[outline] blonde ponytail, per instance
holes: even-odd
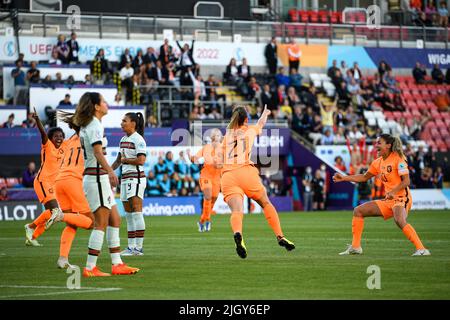
[[[230,122],[227,127],[227,129],[231,129],[232,130],[237,129],[241,126],[242,126],[244,122],[247,117],[247,112],[244,106],[238,106],[234,108],[232,116]]]
[[[398,136],[394,136],[393,139],[394,139],[391,148],[392,152],[396,152],[402,159],[406,159],[406,157],[403,151],[403,146],[401,140]]]

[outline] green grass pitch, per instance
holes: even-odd
[[[43,247],[25,247],[23,222],[0,222],[0,299],[227,299],[412,299],[450,299],[450,210],[411,212],[409,220],[432,253],[431,257],[410,257],[415,249],[395,225],[393,220],[384,221],[380,218],[366,218],[362,244],[364,251],[363,256],[337,256],[351,240],[351,212],[280,213],[280,218],[285,235],[296,244],[296,250],[289,252],[279,246],[263,215],[246,215],[244,219],[244,236],[249,256],[244,260],[237,256],[229,223],[229,215],[213,215],[212,232],[199,234],[196,227],[197,216],[146,217],[145,257],[125,257],[124,261],[133,266],[140,267],[141,271],[133,276],[117,276],[106,278],[81,278],[81,290],[67,290],[66,285],[68,274],[55,267],[59,251],[59,238],[63,225],[56,225],[39,239]],[[70,262],[83,268],[85,263],[89,231],[80,230],[74,242]],[[369,290],[365,284],[369,276],[366,269],[371,265],[378,265],[381,271],[381,290]],[[105,242],[98,266],[104,271],[110,272],[110,259]],[[122,247],[126,247],[126,221],[122,220],[121,241]]]

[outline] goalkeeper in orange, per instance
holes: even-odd
[[[282,231],[278,215],[276,210],[268,198],[266,190],[261,181],[258,170],[250,159],[252,152],[252,147],[256,136],[261,134],[262,130],[266,123],[267,119],[271,112],[266,106],[261,116],[256,125],[249,125],[249,115],[246,108],[242,106],[237,106],[233,111],[222,146],[222,152],[221,156],[223,163],[221,182],[221,186],[225,201],[231,209],[231,216],[230,221],[238,256],[244,259],[247,257],[247,250],[244,243],[242,235],[243,229],[243,216],[244,194],[255,201],[262,207],[265,217],[276,236],[279,245],[286,248],[289,251],[295,249],[294,243],[285,238]]]
[[[363,204],[355,208],[353,213],[352,228],[353,238],[352,243],[345,251],[340,253],[340,255],[362,254],[361,241],[365,217],[382,217],[386,220],[393,217],[395,222],[405,235],[414,245],[416,250],[412,256],[426,256],[430,255],[430,251],[425,248],[415,230],[406,220],[412,205],[412,200],[409,188],[410,181],[408,168],[400,139],[387,134],[381,134],[377,140],[376,147],[379,158],[373,161],[365,174],[361,174],[345,176],[337,173],[333,176],[333,182],[339,182],[344,181],[360,183],[366,181],[377,175],[381,174],[381,179],[386,191],[385,199],[370,201]]]
[[[221,144],[223,136],[219,129],[213,129],[210,136],[211,140],[211,143],[206,144],[196,155],[191,157],[189,148],[187,151],[189,157],[192,162],[199,163],[203,159],[203,167],[200,174],[200,187],[203,193],[203,208],[201,217],[197,224],[199,232],[207,232],[211,230],[211,213],[220,191],[220,179],[222,164],[219,156],[221,148]]]

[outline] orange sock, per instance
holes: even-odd
[[[231,226],[233,233],[234,233],[238,232],[242,234],[243,224],[243,213],[241,212],[232,212],[230,219]]]
[[[61,235],[60,246],[60,256],[68,258],[72,243],[76,234],[77,229],[74,227],[70,226],[66,226],[63,231]]]
[[[203,202],[203,211],[200,219],[200,223],[202,223],[202,225],[205,221],[209,221],[210,220],[211,210],[211,200],[208,200],[204,199]]]
[[[281,227],[278,215],[276,210],[273,205],[269,202],[263,209],[266,219],[272,229],[277,237],[283,237],[283,233]]]
[[[33,240],[36,239],[45,232],[45,223],[41,223],[43,224],[36,225],[38,226],[36,227],[32,237]]]
[[[79,214],[69,213],[65,213],[64,216],[63,221],[73,226],[78,227],[85,229],[89,229],[92,223],[92,220],[86,216]]]
[[[421,241],[414,228],[409,224],[407,224],[402,230],[406,237],[413,243],[417,250],[422,249],[424,249],[424,247]]]
[[[31,228],[35,228],[40,225],[45,223],[51,216],[51,214],[50,210],[47,209],[38,216],[30,225]]]
[[[360,248],[361,246],[361,238],[364,226],[364,218],[354,216],[352,220],[352,232],[353,236],[352,245],[353,248]]]

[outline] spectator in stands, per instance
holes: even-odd
[[[158,126],[156,117],[154,115],[150,115],[147,119],[146,127],[151,128],[157,128]]]
[[[174,59],[173,49],[171,45],[169,45],[169,41],[168,39],[164,39],[164,41],[163,45],[160,46],[159,55],[159,59],[163,65],[164,65],[175,60]]]
[[[182,48],[178,41],[176,41],[176,43],[180,50],[181,51],[180,56],[178,63],[181,69],[181,72],[186,72],[188,67],[194,68],[195,62],[193,52],[194,44],[195,40],[192,40],[191,45],[190,47],[186,42]]]
[[[14,123],[15,116],[14,113],[11,113],[8,117],[7,121],[3,123],[2,128],[13,128],[15,126]]]
[[[13,100],[14,105],[23,104],[27,104],[28,88],[26,87],[25,72],[22,70],[23,62],[22,60],[16,60],[15,65],[17,66],[11,71],[11,75],[14,80],[15,92]]]
[[[363,75],[361,71],[357,62],[354,62],[353,68],[351,70],[350,68],[353,78],[358,82],[360,82],[362,79]]]
[[[426,15],[426,19],[431,22],[432,25],[435,25],[437,21],[437,10],[435,4],[433,0],[428,0],[427,3],[426,7],[424,11]]]
[[[444,175],[442,169],[442,167],[438,166],[434,174],[434,187],[438,189],[443,189],[443,181]]]
[[[36,121],[33,117],[33,114],[29,112],[27,114],[27,119],[22,122],[22,127],[25,128],[35,128],[37,126]]]
[[[116,93],[113,104],[111,105],[116,106],[124,106],[125,104],[125,102],[122,95],[120,93]]]
[[[88,85],[92,85],[92,78],[90,74],[86,74],[85,76],[85,80],[84,80],[83,84]]]
[[[334,113],[335,113],[337,109],[336,107],[337,103],[337,99],[335,99],[333,103],[334,104],[326,104],[324,107],[322,103],[319,99],[320,112],[322,120],[323,131],[324,133],[328,130],[332,134],[334,130]]]
[[[277,104],[275,95],[272,94],[270,89],[270,85],[268,84],[264,84],[263,89],[261,93],[261,105],[263,108],[266,104],[269,110],[273,110],[277,108]]]
[[[28,69],[26,77],[30,84],[33,83],[39,83],[40,81],[40,71],[41,70],[37,69],[37,62],[35,61],[31,61],[29,71]]]
[[[345,61],[343,60],[341,61],[340,70],[342,75],[348,74],[347,73],[348,69],[349,69]]]
[[[434,64],[434,67],[431,73],[432,79],[438,84],[443,84],[445,80],[445,77],[442,71],[439,66],[439,64]]]
[[[61,34],[58,36],[58,40],[56,45],[54,48],[58,55],[58,59],[62,61],[63,64],[68,64],[69,62],[69,55],[70,49],[68,45],[65,40],[65,36]]]
[[[298,73],[297,69],[293,68],[290,73],[290,86],[294,87],[298,94],[301,90],[303,77]]]
[[[48,63],[51,65],[62,65],[62,61],[60,60],[58,56],[58,52],[54,50],[53,50],[51,54],[51,57]]]
[[[328,68],[327,73],[328,77],[332,79],[335,77],[336,73],[340,69],[337,66],[337,61],[335,58],[332,62],[332,66]]]
[[[144,56],[144,63],[148,65],[150,63],[153,68],[156,64],[157,59],[158,61],[158,56],[153,47],[148,47],[147,50],[146,54]]]
[[[276,83],[279,87],[279,85],[284,85],[285,87],[289,87],[290,85],[290,77],[285,74],[285,70],[284,67],[279,67],[278,70],[278,72],[276,76]]]
[[[200,105],[198,109],[199,110],[198,114],[198,118],[201,120],[203,120],[207,119],[207,116],[205,112],[205,107],[202,105]]]
[[[223,119],[223,117],[221,113],[219,112],[217,108],[212,108],[210,114],[208,116],[209,119],[214,120],[219,120]]]
[[[141,66],[144,65],[144,56],[142,50],[143,49],[138,49],[137,53],[132,62],[132,66],[136,71],[140,69]]]
[[[415,25],[421,27],[431,27],[432,25],[431,21],[427,19],[426,14],[426,13],[422,11],[418,11],[418,15],[416,19],[414,21]]]
[[[437,94],[434,98],[433,101],[437,107],[439,111],[443,112],[447,112],[449,110],[450,104],[450,94],[448,91],[447,93],[439,89]]]
[[[255,77],[251,77],[249,82],[248,85],[248,91],[247,100],[251,100],[255,99],[258,101],[259,101],[261,93],[261,88],[257,82]]]
[[[327,129],[328,130],[325,130],[323,135],[322,136],[321,141],[321,145],[333,145],[334,143],[334,136],[331,130]]]
[[[350,84],[353,79],[354,81],[353,72],[352,74],[352,69],[348,69],[346,73],[346,77],[345,75],[344,79],[348,86]]]
[[[389,93],[386,88],[383,88],[376,101],[380,103],[383,110],[388,111],[399,111],[394,104],[393,101],[390,96]]]
[[[9,199],[9,197],[7,192],[7,188],[8,187],[4,186],[0,188],[0,201],[8,201]]]
[[[158,158],[158,162],[155,164],[154,169],[155,175],[157,180],[162,180],[164,176],[165,173],[166,175],[168,171],[164,160],[163,157],[159,156]]]
[[[76,82],[73,75],[69,75],[69,76],[65,82],[65,85],[66,83],[69,87],[70,89],[74,84],[75,86]]]
[[[52,82],[55,84],[60,85],[64,84],[64,80],[62,78],[62,74],[59,72],[57,72],[55,76],[57,78]]]
[[[352,126],[351,131],[348,132],[347,138],[352,146],[353,145],[356,143],[359,143],[362,138],[364,138],[364,136],[358,128],[357,126]]]
[[[199,111],[199,107],[196,105],[195,104],[192,108],[192,109],[189,116],[189,120],[200,120]]]
[[[354,108],[350,106],[349,106],[346,112],[345,118],[346,122],[346,126],[351,127],[356,126],[359,118],[357,114],[354,112]]]
[[[407,144],[409,139],[410,139],[410,135],[408,127],[404,118],[401,118],[397,123],[397,124],[392,131],[391,134],[395,136],[399,136],[403,144],[405,145]]]
[[[354,77],[348,85],[347,84],[347,89],[350,94],[351,98],[351,101],[354,107],[357,107],[360,112],[362,112],[362,110],[367,108],[367,102],[362,98],[361,93],[361,89],[359,84]]]
[[[270,42],[266,45],[264,53],[266,60],[267,66],[269,70],[269,74],[273,76],[275,76],[277,69],[278,62],[277,49],[277,42],[276,37],[272,37]]]
[[[325,181],[322,176],[321,169],[320,171],[319,169],[315,171],[315,175],[314,178],[311,183],[313,192],[313,209],[316,210],[324,210],[325,206]]]
[[[96,80],[97,80],[101,79],[103,75],[109,73],[108,61],[105,57],[105,54],[104,49],[99,49],[92,62],[90,68],[91,68],[91,72]]]
[[[382,59],[379,63],[378,67],[378,71],[380,78],[383,78],[385,74],[386,73],[392,70],[391,66],[385,61],[383,60]]]
[[[169,150],[166,154],[164,162],[167,169],[167,173],[170,177],[175,171],[175,164],[173,160],[173,153],[170,151]]]
[[[351,94],[348,89],[346,81],[342,81],[336,89],[336,96],[338,100],[338,104],[340,108],[346,109],[350,104],[352,100],[352,98]]]
[[[387,71],[381,79],[382,82],[385,87],[390,91],[395,93],[400,92],[397,87],[397,82],[391,71]]]
[[[323,128],[321,116],[317,114],[314,114],[313,119],[311,130],[311,131],[308,136],[311,140],[314,145],[316,145],[321,141],[322,137]]]
[[[311,83],[307,91],[303,91],[301,94],[301,99],[303,102],[307,107],[311,107],[314,112],[320,112],[320,107],[318,102],[317,91],[316,87]]]
[[[77,36],[75,32],[72,32],[71,35],[71,39],[67,41],[67,45],[69,49],[68,59],[68,63],[73,63],[78,64],[79,62],[79,53],[78,55],[79,49],[79,45],[77,40]]]
[[[302,124],[303,118],[303,113],[301,105],[295,105],[293,109],[294,112],[293,113],[291,123],[291,128],[296,132],[301,135],[304,135],[303,128],[303,122]]]
[[[59,106],[71,106],[72,104],[72,103],[70,99],[70,94],[66,94],[64,99],[59,102]]]
[[[448,24],[449,17],[449,13],[446,2],[445,1],[441,1],[440,4],[440,6],[438,10],[439,19],[438,20],[438,25],[441,27],[447,28]]]
[[[23,172],[22,179],[22,185],[26,188],[33,188],[33,185],[36,174],[37,174],[36,167],[35,163],[32,161],[28,163],[27,169]]]
[[[119,70],[120,70],[126,66],[129,62],[130,66],[131,66],[133,62],[133,58],[131,54],[130,53],[128,48],[126,48],[122,54],[120,58],[119,66]]]
[[[238,69],[235,58],[231,58],[229,63],[226,68],[225,74],[224,75],[224,79],[226,83],[233,85],[237,85],[239,83],[237,83],[239,78]]]
[[[167,68],[164,67],[160,59],[156,63],[156,67],[152,69],[151,75],[151,79],[155,80],[156,81],[161,85],[165,85],[167,82],[168,76],[168,72]]]
[[[344,162],[342,157],[340,156],[336,156],[334,160],[334,167],[339,170],[345,173],[347,173],[347,169]]]
[[[293,107],[301,102],[301,101],[294,87],[292,86],[290,86],[287,91],[287,96],[286,96],[288,100],[288,105],[291,107]]]
[[[313,178],[312,174],[312,170],[310,166],[306,167],[305,172],[302,179],[303,191],[303,205],[304,211],[311,211],[312,207],[312,198],[313,194],[312,185]]]
[[[147,186],[145,190],[146,194],[146,196],[150,197],[159,196],[161,195],[161,189],[159,183],[159,182],[155,177],[155,176],[154,172],[150,170],[147,177]]]
[[[246,82],[248,82],[252,76],[250,67],[247,63],[247,59],[245,58],[242,59],[242,64],[238,66],[238,76],[244,80]]]
[[[120,73],[119,73],[121,81],[123,87],[126,91],[126,100],[131,100],[131,92],[133,87],[133,83],[132,78],[134,74],[134,71],[131,65],[131,61],[127,61],[129,62],[126,62],[125,66],[120,69]]]
[[[397,111],[405,111],[406,107],[403,98],[400,93],[395,93],[393,97],[393,103]]]
[[[159,185],[161,192],[162,195],[167,196],[170,194],[171,188],[171,180],[169,179],[169,175],[166,173],[164,173],[162,178],[163,179],[159,180]]]
[[[289,62],[289,74],[293,68],[299,70],[300,62],[300,58],[302,54],[299,45],[296,43],[294,38],[290,38],[290,43],[287,47],[287,51]]]

